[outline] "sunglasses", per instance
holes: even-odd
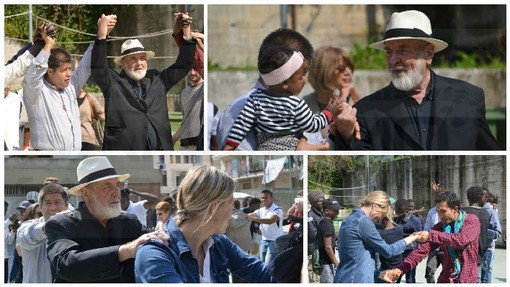
[[[337,70],[341,73],[342,73],[348,68],[350,68],[352,71],[352,67],[350,65],[346,65],[342,64],[343,65],[339,65],[336,69]]]

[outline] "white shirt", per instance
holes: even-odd
[[[135,203],[134,204],[131,200],[128,207],[125,212],[136,215],[141,224],[146,227],[147,225],[147,210],[144,206],[144,204],[148,201],[146,200],[142,200]]]
[[[19,228],[17,234],[17,240],[22,250],[23,276],[23,283],[52,283],[52,278],[51,268],[50,262],[47,256],[47,237],[43,230],[45,224],[43,216],[40,218],[23,222]]]
[[[2,106],[2,121],[4,124],[4,140],[7,148],[10,152],[14,149],[19,149],[19,136],[20,110],[22,101],[22,97],[18,94],[13,92],[9,92],[7,96],[4,98]]]
[[[210,237],[209,237],[203,246],[203,250],[205,254],[202,271],[203,269],[203,274],[199,274],[200,276],[200,283],[211,283],[213,282],[210,270],[211,268],[210,262],[211,260],[210,253],[210,249],[212,246],[214,242],[212,238]]]
[[[261,231],[262,235],[262,240],[266,240],[273,241],[277,238],[284,234],[282,226],[283,210],[274,203],[267,209],[263,207],[254,212],[262,219],[267,219],[271,218],[275,214],[279,217],[279,221],[275,222],[271,224],[265,224],[261,223],[259,227]]]
[[[80,90],[85,84],[91,73],[91,59],[92,45],[90,45],[79,64],[76,70],[72,74],[69,85],[63,89],[59,89],[47,82],[44,77],[48,69],[48,60],[50,55],[43,51],[34,59],[29,67],[24,79],[23,84],[24,93],[23,100],[27,112],[30,125],[31,137],[31,145],[34,149],[41,150],[72,151],[77,151],[81,150],[81,129],[80,114],[77,99]]]
[[[13,62],[8,65],[4,67],[5,74],[4,79],[4,85],[6,85],[12,81],[18,78],[23,76],[27,70],[27,69],[34,58],[34,56],[27,50]]]

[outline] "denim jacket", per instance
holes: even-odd
[[[338,266],[334,280],[335,283],[373,283],[375,277],[379,276],[379,272],[375,266],[375,253],[377,252],[381,256],[388,258],[399,254],[403,252],[406,246],[405,240],[401,240],[389,245],[382,239],[373,222],[360,208],[354,208],[352,212],[341,225],[338,237],[338,244],[340,264]]]
[[[135,262],[135,274],[136,282],[141,283],[200,283],[199,268],[197,260],[192,255],[191,250],[184,236],[173,220],[170,220],[167,226],[167,229],[170,236],[170,243],[167,245],[157,241],[150,241],[143,245],[137,250]],[[224,235],[215,234],[211,236],[214,242],[210,249],[210,271],[212,279],[216,283],[228,283],[230,272],[249,282],[275,282],[275,278],[271,276],[269,270],[263,262],[256,258],[251,256],[245,252]]]

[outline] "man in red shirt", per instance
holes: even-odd
[[[414,268],[432,251],[439,247],[444,253],[442,264],[443,268],[437,282],[440,283],[478,283],[478,277],[477,259],[478,255],[478,240],[480,232],[480,224],[477,217],[460,209],[460,201],[454,193],[446,192],[438,195],[435,202],[440,221],[428,231],[420,231],[421,237],[417,240],[423,243],[411,253],[398,268],[387,271],[387,278],[394,281],[403,274]]]

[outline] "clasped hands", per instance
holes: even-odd
[[[394,269],[390,269],[381,271],[378,277],[378,278],[387,282],[394,283],[399,279],[402,274],[402,270],[401,270],[398,268],[392,268]]]
[[[427,231],[418,231],[420,232],[415,232],[409,236],[416,236],[416,241],[421,243],[424,242],[428,241],[429,237],[429,232]]]

